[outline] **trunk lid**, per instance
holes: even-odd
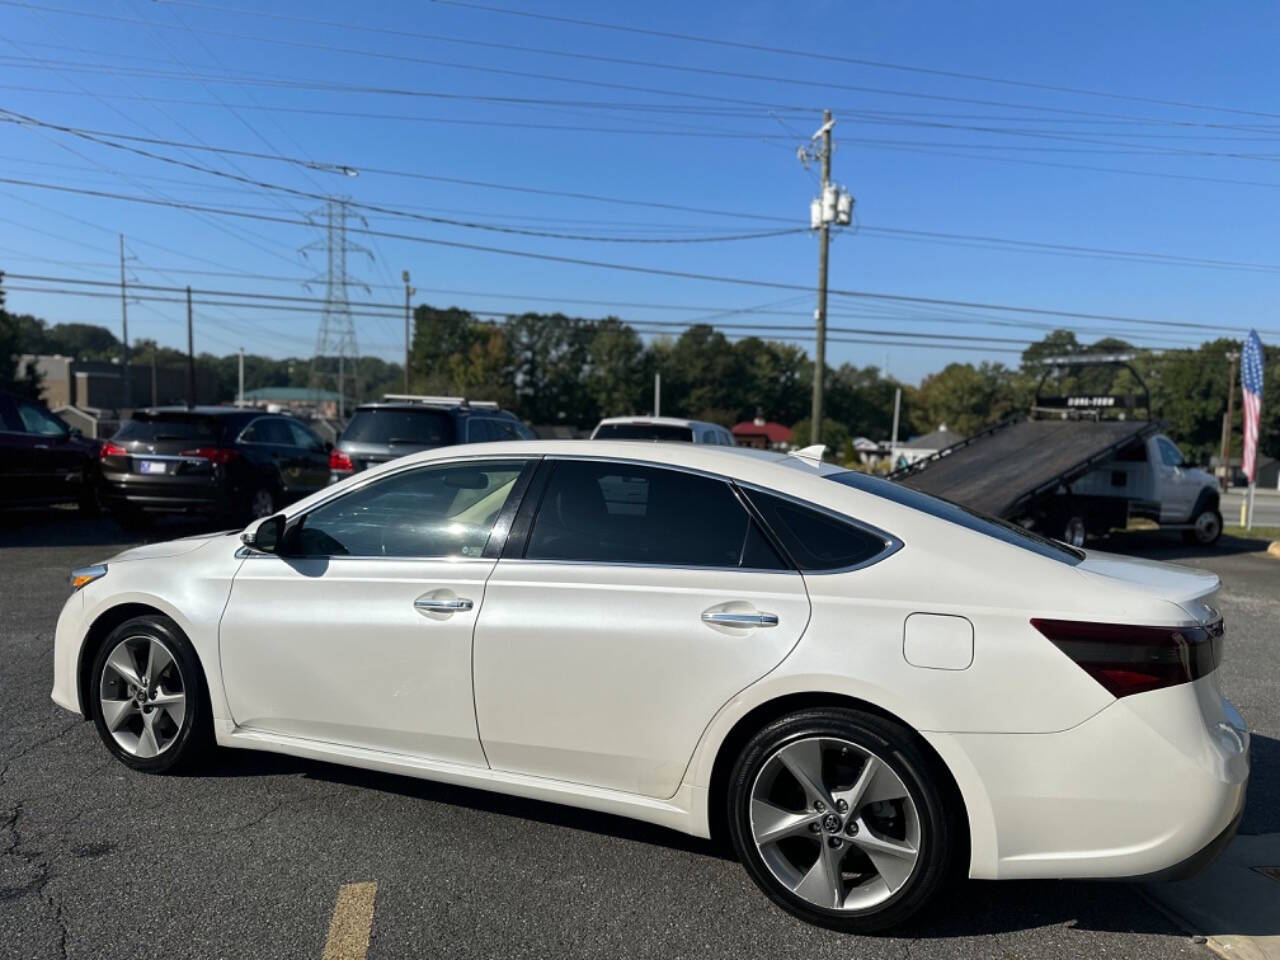
[[[1129,588],[1136,589],[1152,597],[1176,604],[1198,623],[1208,623],[1218,619],[1219,615],[1216,609],[1209,601],[1220,588],[1220,578],[1214,573],[1177,564],[1133,557],[1087,549],[1085,560],[1074,569],[1084,574],[1118,582]]]

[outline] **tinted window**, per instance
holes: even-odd
[[[528,428],[522,429],[522,425],[513,421],[499,420],[490,420],[489,425],[493,439],[507,441],[529,439],[525,434]]]
[[[1168,466],[1181,466],[1184,462],[1183,458],[1178,448],[1170,441],[1163,437],[1159,437],[1157,441],[1162,462]]]
[[[522,469],[521,461],[438,466],[392,475],[320,506],[306,514],[290,546],[292,554],[307,556],[406,557],[481,557],[492,528]]]
[[[432,410],[375,409],[371,410],[357,410],[341,437],[344,442],[381,445],[403,443],[427,446],[443,446],[455,443],[455,431],[452,415],[445,411]]]
[[[606,424],[598,427],[593,438],[597,439],[671,441],[692,442],[694,438],[692,428],[659,424],[642,424]]]
[[[141,415],[123,423],[112,439],[119,441],[164,441],[169,440],[192,441],[217,441],[220,434],[220,427],[216,419],[175,413],[171,414]]]
[[[805,507],[783,498],[749,489],[746,493],[802,571],[835,570],[854,566],[871,559],[886,549],[885,539],[821,511]]]
[[[241,442],[290,446],[295,445],[290,422],[277,418],[259,418],[251,423],[240,435]]]
[[[590,461],[556,462],[531,530],[525,556],[532,559],[687,566],[786,568],[783,562],[760,534],[728,485],[721,481],[672,470]]]
[[[293,421],[288,421],[288,428],[292,437],[293,445],[305,449],[314,451],[323,449],[323,443],[307,428],[301,424]]]
[[[847,471],[826,475],[828,479],[917,510],[1048,558],[1073,565],[1080,563],[1084,558],[1083,552],[1003,520],[985,515],[953,502],[926,494],[903,485],[855,471]]]
[[[477,418],[470,418],[467,422],[467,441],[473,443],[488,442],[499,438],[493,432],[489,421]]]
[[[20,403],[18,409],[19,415],[26,432],[46,436],[65,436],[69,431],[65,424],[57,417],[38,406],[30,403]]]

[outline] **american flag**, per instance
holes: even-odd
[[[1263,351],[1261,342],[1255,330],[1251,332],[1245,343],[1242,355],[1241,377],[1243,390],[1244,436],[1242,468],[1250,483],[1255,482],[1256,456],[1260,424],[1261,400],[1263,385]]]

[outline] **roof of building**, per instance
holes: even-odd
[[[244,398],[251,401],[300,402],[338,402],[339,394],[334,391],[301,387],[263,387],[244,392]]]
[[[790,441],[793,433],[792,429],[776,422],[769,421],[765,422],[745,421],[733,426],[732,431],[735,436],[765,436],[770,443],[785,443]]]
[[[902,448],[915,449],[940,450],[964,441],[966,437],[959,433],[942,427],[936,430],[897,445]]]

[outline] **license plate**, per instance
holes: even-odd
[[[157,460],[141,460],[139,463],[139,472],[143,474],[163,474],[167,472],[165,462]]]

